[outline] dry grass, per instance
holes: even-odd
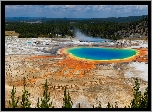
[[[18,33],[14,31],[5,31],[5,35],[10,36],[19,36],[19,33]]]

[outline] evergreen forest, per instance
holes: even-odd
[[[18,33],[19,33],[19,38],[36,38],[40,37],[49,38],[54,38],[59,37],[64,38],[68,36],[75,37],[75,30],[77,29],[81,31],[84,34],[88,36],[97,37],[108,39],[112,39],[115,40],[123,38],[128,37],[132,34],[137,34],[143,36],[143,37],[148,36],[148,16],[142,16],[142,18],[138,20],[136,19],[133,20],[135,21],[129,21],[120,22],[122,21],[117,21],[113,18],[109,19],[99,19],[98,18],[94,19],[69,19],[52,19],[46,20],[42,22],[33,22],[17,21],[19,22],[13,21],[6,21],[5,24],[5,31],[14,31]],[[126,17],[125,20],[127,19]]]

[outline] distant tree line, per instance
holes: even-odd
[[[135,16],[121,17],[115,17],[101,18],[65,18],[67,17],[61,18],[53,18],[39,17],[5,17],[5,21],[12,22],[18,22],[23,21],[28,22],[32,22],[41,20],[41,22],[46,22],[52,20],[92,20],[90,21],[94,20],[98,20],[110,22],[128,22],[141,20],[141,19],[146,17],[147,16],[149,15],[143,15],[141,16]]]
[[[62,37],[62,38],[66,37],[66,35],[74,37],[75,35],[74,30],[77,29],[78,29],[83,33],[89,36],[96,37],[111,39],[112,39],[116,40],[121,38],[121,35],[114,33],[123,30],[129,31],[131,29],[136,28],[136,24],[137,25],[143,21],[146,21],[148,25],[148,16],[144,16],[141,20],[128,22],[109,22],[98,19],[79,20],[71,20],[61,19],[54,20],[56,19],[46,21],[42,23],[35,23],[17,22],[5,22],[5,31],[15,31],[20,34],[19,37],[20,38],[29,38],[46,37],[53,38],[58,37]]]

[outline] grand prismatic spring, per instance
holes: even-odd
[[[62,56],[63,55],[67,56],[66,57],[55,64],[54,62],[53,66],[61,66],[62,68],[61,70],[56,72],[56,73],[49,72],[42,74],[42,78],[34,78],[28,80],[34,82],[37,80],[43,79],[45,77],[46,77],[51,74],[55,77],[57,78],[68,77],[83,77],[85,73],[92,69],[96,68],[95,64],[104,63],[114,63],[129,62],[136,58],[135,57],[139,55],[140,51],[133,49],[128,49],[110,48],[92,47],[74,47],[70,48],[67,48],[59,49],[58,53]],[[34,56],[32,57],[24,59],[27,60],[34,60],[44,58],[49,58],[47,59],[54,58],[60,58],[60,56],[38,56]],[[43,69],[37,70],[34,68],[32,68],[33,73],[34,71],[37,72],[43,70]],[[48,65],[44,66],[44,69],[48,68],[49,68],[50,64],[46,64]],[[75,76],[74,73],[76,72],[79,71],[78,75]],[[16,84],[22,83],[22,81],[17,81]],[[66,72],[69,71],[68,73]]]
[[[75,48],[71,48],[66,50],[68,54],[69,52],[71,55],[76,57],[79,58],[90,60],[99,60],[103,61],[118,60],[122,60],[135,56],[137,54],[137,50],[131,49],[126,49],[112,48],[108,48],[92,47],[77,47]]]

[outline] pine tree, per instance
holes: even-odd
[[[48,91],[47,78],[46,81],[44,85],[43,99],[42,97],[41,100],[41,105],[38,97],[37,107],[40,108],[51,108],[49,107],[54,108],[54,106],[52,106],[52,102],[50,103],[49,104],[50,98],[50,91],[48,94]]]
[[[145,90],[143,97],[142,95],[141,107],[144,108],[148,108],[148,86]]]
[[[72,108],[73,102],[72,103],[71,98],[68,90],[68,95],[66,92],[66,86],[64,92],[63,104],[62,108]]]
[[[9,107],[12,108],[17,108],[19,106],[17,105],[19,101],[19,96],[16,101],[15,99],[16,99],[15,95],[16,91],[16,87],[15,89],[13,84],[13,88],[11,94],[11,102],[9,99]]]
[[[133,87],[134,91],[133,93],[134,97],[132,101],[131,102],[131,108],[148,108],[148,88],[147,86],[145,93],[144,91],[144,95],[141,94],[141,91],[139,91],[140,85],[137,78],[136,78],[135,82],[135,86]]]
[[[111,106],[109,102],[108,103],[107,108],[110,108]]]
[[[31,102],[30,104],[28,97],[30,96],[30,92],[29,94],[28,92],[25,88],[26,84],[25,80],[26,78],[24,76],[24,84],[23,82],[24,86],[24,90],[21,91],[23,92],[21,104],[21,108],[30,108]]]

